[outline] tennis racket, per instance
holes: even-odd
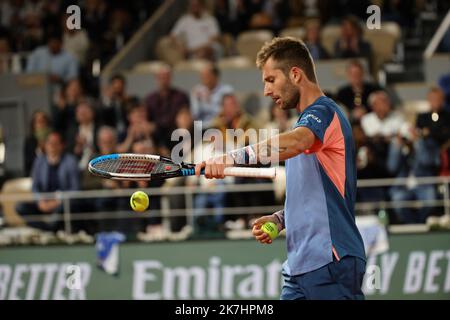
[[[195,164],[184,163],[178,164],[174,162],[169,158],[157,155],[141,154],[111,154],[101,156],[91,160],[88,167],[89,171],[93,174],[104,178],[120,180],[149,180],[166,179],[175,177],[195,175]],[[226,176],[263,178],[274,178],[276,175],[276,168],[233,167],[228,167],[223,171]],[[204,170],[200,173],[204,175]]]

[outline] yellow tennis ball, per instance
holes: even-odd
[[[149,204],[149,199],[148,195],[144,192],[140,191],[135,191],[132,195],[130,199],[130,203],[131,207],[134,211],[140,212],[144,211],[148,208]]]
[[[272,222],[266,222],[261,226],[261,230],[269,235],[269,236],[273,241],[278,235],[278,228],[276,224]]]

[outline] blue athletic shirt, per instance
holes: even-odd
[[[309,128],[315,135],[316,141],[310,149],[286,161],[286,196],[284,212],[284,220],[286,231],[288,259],[286,272],[292,276],[306,273],[317,269],[333,261],[333,254],[337,260],[345,256],[354,256],[365,260],[364,244],[355,223],[354,208],[356,193],[356,175],[355,148],[350,124],[335,102],[328,97],[322,96],[302,112],[294,128],[301,127]]]

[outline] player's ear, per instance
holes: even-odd
[[[300,82],[303,75],[302,71],[300,68],[296,67],[292,67],[290,70],[289,75],[290,80],[293,84],[297,84]]]

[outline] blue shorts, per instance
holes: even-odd
[[[346,256],[338,261],[336,260],[316,270],[296,276],[290,276],[286,273],[284,267],[282,273],[284,281],[280,299],[283,300],[364,300],[364,295],[361,289],[366,265],[365,261],[359,258],[351,256]]]

